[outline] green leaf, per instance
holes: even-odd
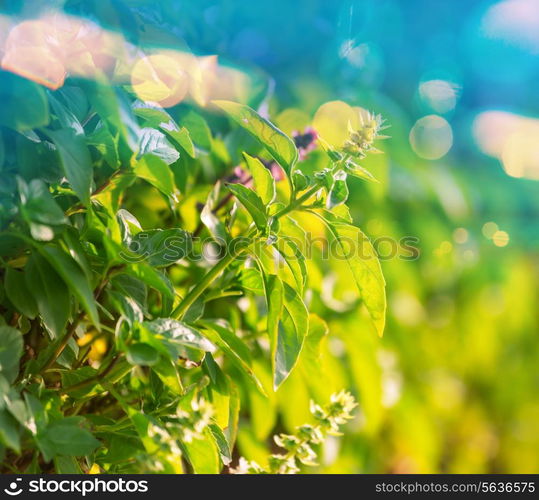
[[[296,170],[293,174],[292,179],[293,185],[296,192],[299,192],[305,190],[310,184],[309,180],[300,170]]]
[[[60,124],[61,128],[68,129],[72,129],[76,135],[84,135],[84,130],[80,122],[71,110],[58,100],[53,93],[49,91],[48,94],[48,99],[53,113],[57,119]]]
[[[0,71],[0,97],[2,104],[0,112],[0,124],[18,131],[23,131],[47,125],[49,121],[49,113],[47,99],[45,92],[41,86],[26,79],[9,72]]]
[[[73,390],[71,392],[70,387],[90,379],[94,378],[98,371],[88,365],[74,370],[64,371],[61,375],[63,388],[71,397],[80,398],[90,393],[99,382],[96,380],[82,388]]]
[[[74,457],[68,456],[57,456],[54,458],[55,472],[58,474],[81,474],[83,473],[77,461]]]
[[[117,212],[126,191],[136,180],[136,175],[131,171],[127,172],[124,172],[109,178],[109,184],[98,192],[93,194],[92,198],[101,203],[111,214]]]
[[[282,315],[284,296],[284,288],[281,280],[276,275],[270,274],[264,277],[264,284],[267,307],[267,330],[270,341],[272,366],[275,373],[275,362],[278,342],[279,326],[279,322]]]
[[[23,341],[21,332],[14,328],[7,326],[0,326],[0,372],[9,382],[13,382],[17,376],[19,371],[19,364],[23,351]]]
[[[24,399],[26,404],[27,410],[27,414],[31,417],[30,420],[34,425],[28,426],[30,431],[34,435],[39,432],[40,432],[47,426],[48,422],[48,414],[45,409],[41,401],[35,396],[29,392],[24,391]]]
[[[308,312],[301,298],[291,286],[283,282],[275,275],[268,275],[265,280],[266,286],[266,297],[268,309],[268,317],[267,322],[272,350],[273,381],[275,390],[284,382],[296,364],[303,345],[304,339],[308,330]]]
[[[281,231],[281,234],[274,244],[275,247],[284,260],[290,270],[295,282],[296,287],[300,294],[302,293],[306,283],[307,275],[307,271],[304,256],[295,242],[290,238],[283,236]]]
[[[140,305],[136,300],[129,296],[124,295],[113,290],[107,291],[107,296],[111,301],[111,302],[116,309],[127,321],[130,326],[137,322],[143,322],[143,312]]]
[[[160,379],[175,395],[179,395],[183,393],[183,387],[179,373],[174,361],[162,357],[156,364],[152,366],[152,370],[157,374]]]
[[[238,278],[242,288],[253,292],[258,295],[264,295],[264,285],[262,276],[259,270],[255,268],[245,268],[241,270]]]
[[[315,388],[318,386],[317,379],[313,378],[319,376],[321,372],[320,353],[320,345],[322,341],[327,335],[329,331],[327,323],[318,316],[314,314],[309,314],[309,329],[304,344],[299,367],[307,381],[308,380],[310,385]]]
[[[245,153],[243,153],[247,166],[253,178],[254,182],[255,192],[258,194],[264,205],[268,205],[274,201],[276,194],[275,185],[275,181],[269,169],[265,167],[259,159],[252,157]]]
[[[144,449],[141,442],[136,435],[130,432],[115,432],[110,438],[109,442],[107,444],[107,453],[105,457],[106,463],[116,464],[117,463],[126,462],[132,459],[132,457],[144,451]]]
[[[65,283],[51,265],[39,254],[34,251],[27,264],[25,274],[26,283],[27,287],[31,292],[34,298],[43,321],[47,327],[52,331],[53,335],[58,336],[62,334],[68,318],[70,309],[70,298],[68,288]]]
[[[54,268],[68,285],[81,304],[88,314],[89,318],[96,328],[100,328],[99,318],[92,289],[84,272],[73,258],[68,254],[56,247],[48,246],[39,247],[40,252]]]
[[[258,140],[268,151],[275,160],[284,168],[288,175],[291,175],[294,166],[298,158],[298,152],[294,142],[273,124],[261,116],[251,108],[245,105],[228,101],[217,100],[212,102],[226,112],[232,119],[246,130]]]
[[[22,426],[27,424],[29,415],[26,406],[24,402],[20,397],[19,393],[13,388],[10,388],[7,394],[3,395],[5,406],[10,413]],[[8,382],[4,379],[5,383]]]
[[[210,429],[206,429],[200,438],[195,438],[188,442],[183,442],[182,445],[186,452],[188,460],[196,474],[219,474],[221,467],[221,463],[219,457],[219,450],[212,433]]]
[[[240,184],[227,184],[226,186],[236,197],[246,209],[252,217],[255,224],[259,229],[264,230],[268,222],[268,218],[266,214],[266,208],[259,196],[255,192]]]
[[[118,139],[112,135],[106,123],[102,121],[100,121],[92,132],[86,135],[86,144],[96,149],[103,158],[106,163],[112,168],[115,169],[119,166],[120,162],[118,148]]]
[[[113,130],[119,132],[120,136],[131,151],[136,151],[139,139],[140,128],[132,112],[128,99],[121,93],[109,85],[97,83],[94,81],[85,81],[83,87],[89,100],[99,116],[109,124]]]
[[[148,264],[143,262],[139,262],[130,265],[126,270],[125,273],[139,279],[141,281],[158,291],[168,298],[174,298],[174,291],[172,285],[166,275],[155,269]]]
[[[226,241],[227,235],[225,227],[223,223],[213,212],[217,205],[219,195],[221,186],[220,182],[217,182],[207,197],[206,203],[200,215],[200,218],[202,222],[208,229],[214,238],[221,242]]]
[[[368,170],[354,162],[349,160],[346,164],[345,169],[347,174],[351,175],[351,176],[359,178],[373,181],[378,182],[378,181]]]
[[[204,335],[224,353],[228,360],[253,381],[257,389],[263,394],[265,394],[262,384],[258,379],[252,368],[251,354],[248,347],[244,343],[230,328],[224,321],[218,320],[204,320],[199,322],[204,328]]]
[[[49,136],[56,146],[64,173],[76,194],[85,205],[90,205],[90,196],[93,177],[93,172],[90,154],[85,142],[84,137],[80,135],[76,135],[72,129],[61,129],[53,131],[47,130],[44,132]]]
[[[38,434],[37,439],[38,445],[43,454],[45,459],[48,461],[58,455],[73,456],[83,456],[91,454],[101,443],[87,430],[83,426],[85,419],[81,417],[68,417],[51,422],[44,431]]]
[[[159,359],[159,354],[156,349],[149,345],[145,343],[135,343],[127,347],[126,357],[129,363],[133,365],[152,366],[158,363]]]
[[[221,460],[224,465],[229,465],[232,460],[232,455],[227,439],[222,430],[217,424],[210,424],[208,427],[214,439],[219,451]]]
[[[12,415],[8,413],[6,409],[0,409],[0,443],[14,450],[15,452],[20,453],[20,440],[19,427],[16,421]]]
[[[55,97],[65,105],[65,107],[69,109],[79,122],[83,122],[87,118],[89,111],[89,104],[84,90],[78,86],[66,84],[54,92]]]
[[[7,297],[16,308],[18,310],[23,314],[31,319],[35,318],[38,313],[37,305],[30,291],[26,285],[25,274],[10,267],[7,267],[5,273],[5,288]]]
[[[201,353],[206,352],[214,352],[215,348],[212,343],[205,338],[199,331],[177,320],[165,318],[159,318],[155,320],[143,322],[140,329],[140,340],[149,344],[163,354],[174,360],[179,357],[192,359],[193,350]]]
[[[171,140],[183,149],[187,154],[193,158],[195,157],[195,149],[188,130],[184,127],[180,128],[168,113],[162,108],[147,103],[137,102],[134,106],[133,110],[136,115],[144,119],[147,125],[152,127],[157,128],[167,136]]]
[[[141,258],[153,267],[163,267],[168,266],[186,257],[190,251],[192,246],[192,240],[190,234],[181,229],[174,228],[164,230],[158,229],[146,231],[141,231],[131,238],[129,246],[130,250],[134,252],[137,257]]]
[[[56,225],[65,224],[67,220],[63,212],[54,199],[45,183],[39,179],[33,179],[27,185],[20,177],[18,180],[19,193],[22,207],[22,212],[26,220],[48,225]]]
[[[297,292],[288,283],[283,283],[284,289],[284,295],[282,315],[280,321],[278,335],[278,343],[275,361],[274,384],[276,389],[286,379],[296,364],[303,345],[304,339],[307,334],[309,321],[307,309]]]
[[[152,154],[147,154],[139,159],[133,170],[137,176],[147,181],[168,197],[172,197],[174,193],[174,181],[173,174],[166,162],[160,158]]]
[[[211,131],[207,123],[203,117],[191,108],[185,108],[178,110],[178,123],[187,129],[191,138],[198,148],[206,152],[210,152],[212,148],[212,136]]]
[[[87,280],[91,283],[93,279],[93,274],[85,250],[81,241],[79,233],[76,228],[72,226],[67,226],[62,234],[63,241],[62,246],[77,263],[83,271],[86,276]]]
[[[172,128],[170,129],[165,126],[161,125],[160,129],[171,139],[181,147],[191,158],[195,158],[196,154],[195,152],[195,148],[188,130],[184,127],[178,130]]]
[[[345,203],[348,198],[349,192],[348,187],[346,181],[346,174],[343,170],[334,175],[334,180],[326,200],[326,208],[331,209],[344,203]]]
[[[152,128],[146,127],[140,130],[140,136],[139,151],[137,157],[140,158],[147,154],[151,154],[161,159],[168,165],[178,160],[180,156],[178,152],[169,142],[165,136],[165,134],[159,130]]]
[[[124,408],[127,412],[147,453],[152,454],[157,453],[159,449],[159,443],[150,436],[150,428],[155,426],[155,422],[151,420],[148,416],[132,408]]]
[[[127,274],[120,274],[113,277],[110,281],[116,291],[117,289],[124,297],[128,297],[132,300],[136,302],[141,310],[144,311],[146,307],[147,297],[147,289],[145,284],[140,280]]]
[[[323,220],[329,231],[340,246],[342,257],[345,258],[354,280],[358,288],[361,298],[367,309],[379,335],[382,336],[384,331],[386,306],[385,281],[379,260],[375,250],[367,237],[359,228],[342,222],[331,213],[324,211],[322,215],[312,212]]]

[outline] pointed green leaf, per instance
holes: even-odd
[[[304,339],[308,330],[308,312],[301,298],[291,286],[283,282],[275,275],[267,275],[265,281],[268,312],[267,324],[272,348],[273,380],[275,390],[284,382],[296,364],[303,345]]]
[[[172,172],[166,162],[165,162],[160,158],[152,154],[147,154],[139,159],[133,170],[137,176],[147,181],[168,197],[172,197],[174,192],[174,180]]]
[[[47,125],[49,121],[49,112],[46,95],[44,89],[39,85],[26,79],[6,71],[0,71],[0,99],[3,104],[0,111],[0,124],[19,131],[23,131]]]
[[[158,351],[148,344],[139,342],[129,345],[127,348],[126,357],[129,363],[133,365],[149,366],[153,366],[159,362],[159,355]]]
[[[330,233],[339,245],[341,253],[346,260],[363,302],[367,309],[379,335],[382,336],[384,331],[386,306],[385,281],[379,260],[375,250],[366,235],[358,228],[346,223],[325,210],[322,215],[313,213],[323,220]]]
[[[89,379],[93,379],[97,373],[97,370],[89,366],[85,366],[77,369],[65,371],[61,373],[62,381],[62,385],[65,391],[73,398],[81,398],[91,392],[98,383],[98,379],[82,388],[70,390],[70,387],[85,381]]]
[[[70,309],[70,298],[68,288],[66,284],[46,259],[39,254],[34,252],[27,263],[25,270],[26,285],[31,292],[36,302],[43,321],[56,337],[62,334],[68,318]]]
[[[76,135],[72,129],[60,129],[55,131],[45,130],[46,134],[50,137],[57,149],[63,171],[71,186],[80,199],[85,205],[89,205],[93,175],[93,171],[90,154],[82,135]]]
[[[214,439],[219,451],[221,460],[224,465],[228,465],[232,460],[232,453],[229,444],[225,435],[220,427],[216,424],[210,424],[208,427]]]
[[[126,269],[125,273],[139,279],[141,281],[158,291],[168,298],[174,298],[174,291],[169,279],[166,275],[144,262],[138,262],[133,264],[132,264]]]
[[[252,157],[245,153],[243,153],[247,166],[253,178],[254,182],[255,191],[265,205],[269,205],[274,199],[276,195],[275,185],[275,181],[269,169],[265,167],[259,159]]]
[[[156,267],[166,267],[186,257],[191,249],[192,241],[190,234],[183,230],[178,228],[164,229],[166,230],[157,229],[146,231],[140,231],[130,238],[129,249],[133,252],[135,256],[145,261],[150,265]]]
[[[193,351],[201,353],[208,352],[214,352],[215,348],[212,343],[201,334],[201,332],[192,327],[174,319],[164,318],[159,318],[152,321],[146,321],[141,324],[140,335],[140,340],[147,343],[164,355],[169,357],[174,360],[180,357],[192,359]]]
[[[343,170],[334,175],[334,180],[326,200],[326,206],[329,210],[345,203],[348,198],[349,192],[348,187],[346,181],[346,174]]]
[[[162,357],[156,364],[152,366],[152,370],[156,373],[165,386],[169,388],[175,395],[179,395],[183,393],[183,388],[180,376],[174,361]]]
[[[196,474],[218,474],[222,466],[220,460],[219,449],[211,432],[209,429],[205,429],[202,436],[193,439],[189,442],[183,442],[182,445],[186,452],[187,458],[193,469]]]
[[[19,371],[19,363],[23,350],[23,341],[21,332],[14,328],[7,326],[0,326],[0,374],[4,376],[9,382],[13,382],[17,376]]]
[[[96,439],[95,439],[91,433],[83,427],[85,420],[81,417],[67,417],[62,419],[51,422],[43,432],[38,435],[38,445],[48,461],[56,455],[79,456],[89,455],[102,444]]]
[[[38,313],[37,305],[30,291],[26,285],[25,274],[10,267],[7,267],[5,274],[5,288],[7,297],[20,312],[31,319],[35,318]]]
[[[284,295],[282,317],[279,325],[278,342],[275,362],[274,385],[277,388],[288,376],[296,364],[303,346],[304,339],[307,334],[309,321],[307,308],[298,294],[289,284],[283,282],[284,290]]]
[[[217,100],[212,102],[225,111],[232,119],[246,130],[258,140],[268,151],[275,160],[284,168],[288,175],[291,175],[294,166],[298,158],[298,151],[293,141],[273,124],[261,116],[251,108],[245,105],[228,101],[221,100]]]
[[[226,186],[236,197],[249,213],[258,228],[264,230],[268,222],[268,218],[266,214],[266,208],[259,196],[255,192],[240,184],[227,184]]]
[[[252,361],[249,349],[237,335],[232,331],[226,323],[218,320],[204,320],[199,322],[204,328],[204,335],[224,353],[228,360],[249,377],[254,383],[257,388],[264,394],[264,390],[261,383],[256,376],[251,366]]]
[[[39,179],[33,179],[27,184],[19,177],[18,182],[19,193],[21,201],[23,215],[27,221],[47,225],[56,225],[65,224],[67,220],[63,212],[54,199],[45,183]]]
[[[274,244],[275,247],[284,260],[294,278],[296,287],[300,294],[303,292],[307,277],[307,272],[304,255],[300,251],[298,246],[293,239],[280,235]]]
[[[146,103],[138,102],[134,105],[133,111],[136,115],[144,119],[147,126],[158,128],[171,140],[183,149],[187,154],[193,158],[195,157],[195,149],[188,130],[184,127],[180,128],[167,111],[157,106]]]
[[[12,449],[18,453],[20,453],[20,441],[19,426],[15,418],[4,409],[0,409],[0,444],[4,445]]]
[[[217,202],[220,189],[220,182],[217,182],[209,194],[205,205],[201,213],[200,218],[202,222],[208,229],[214,238],[221,242],[226,241],[227,237],[225,226],[221,220],[215,215],[214,211],[217,206]]]
[[[68,254],[56,247],[48,246],[38,248],[40,252],[68,285],[72,292],[77,298],[86,311],[91,322],[99,329],[99,319],[91,286],[84,272],[73,258]]]
[[[165,136],[165,134],[159,130],[150,127],[146,127],[140,130],[138,158],[142,157],[147,154],[151,154],[161,159],[168,165],[178,160],[180,156],[178,152],[170,143]]]

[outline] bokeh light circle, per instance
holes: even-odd
[[[446,155],[453,143],[453,135],[451,126],[445,119],[437,115],[429,115],[418,119],[410,131],[409,140],[412,148],[419,157],[430,160],[434,160],[439,159]]]

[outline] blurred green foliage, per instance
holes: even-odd
[[[162,2],[159,7],[146,1],[118,2],[67,1],[63,7],[72,14],[86,16],[124,34],[135,46],[185,49],[188,44],[196,54],[215,54],[234,62],[251,78],[250,94],[243,101],[267,109],[274,123],[289,135],[312,125],[324,138],[334,129],[321,119],[320,105],[335,99],[381,114],[389,125],[390,140],[380,146],[384,153],[358,162],[380,182],[376,184],[348,177],[348,202],[353,220],[376,245],[387,284],[388,312],[384,338],[379,338],[367,314],[358,309],[357,296],[349,297],[352,284],[341,278],[348,272],[339,262],[320,261],[318,252],[307,264],[309,311],[326,320],[330,333],[318,339],[321,356],[317,361],[306,355],[276,393],[271,392],[271,370],[262,349],[252,362],[268,398],[248,386],[227,399],[214,390],[211,403],[231,408],[240,401],[237,453],[261,464],[274,449],[271,436],[278,432],[293,433],[295,427],[310,422],[309,399],[323,404],[332,394],[346,387],[360,403],[356,419],[346,426],[343,437],[326,440],[315,472],[413,472],[430,473],[535,472],[539,469],[538,332],[538,202],[536,182],[507,176],[497,163],[479,154],[469,126],[475,114],[486,108],[506,107],[534,115],[539,109],[532,83],[538,72],[537,60],[517,47],[498,45],[477,35],[480,18],[494,2],[484,2],[462,20],[462,9],[426,2],[265,2],[249,5],[236,2]],[[127,190],[121,206],[136,216],[145,231],[171,226],[172,221],[181,221],[182,230],[197,232],[201,205],[212,202],[208,196],[215,180],[227,177],[242,160],[241,152],[258,155],[261,148],[240,128],[229,129],[225,118],[181,104],[170,112],[189,132],[200,159],[192,160],[184,143],[172,175],[155,182],[152,165],[137,166],[139,181],[117,179],[121,190]],[[453,127],[453,147],[447,156],[434,160],[423,159],[410,145],[409,133],[418,117],[432,114],[443,116]],[[249,336],[264,320],[256,301],[231,296],[212,299],[203,316],[228,319],[233,328]],[[442,78],[464,89],[455,108],[440,113],[418,95],[418,83]],[[47,161],[51,152],[42,148],[17,167],[29,182],[37,165],[49,183],[64,174],[83,205],[85,196],[70,177],[69,164]],[[22,215],[34,239],[46,238],[64,223],[62,213],[50,208],[47,220],[27,203]],[[129,130],[120,149],[108,148],[101,135],[93,139],[101,147],[97,181],[104,180],[127,153]],[[37,85],[30,108],[15,128],[43,126],[40,111],[46,91]],[[177,267],[170,278],[179,289],[203,276],[203,271]],[[9,163],[14,145],[33,140],[5,131],[3,151]],[[306,175],[319,170],[324,154],[318,146],[303,163]],[[51,205],[50,193],[34,185],[40,208]],[[9,201],[2,202],[1,219],[11,222],[15,212]],[[176,187],[180,192],[173,216],[166,197]],[[16,188],[3,177],[2,200],[8,200]],[[24,13],[31,3],[11,3],[9,14]],[[307,220],[303,222],[314,235],[324,232],[320,224]],[[132,435],[125,437],[133,446],[123,452],[134,455],[139,448]],[[114,192],[97,196],[118,208]],[[414,238],[412,254],[399,243],[407,237]],[[61,92],[88,82],[69,81]],[[17,243],[3,237],[0,246],[12,248]],[[184,176],[184,168],[196,166],[195,175]],[[81,441],[91,449],[91,437],[83,433]],[[69,430],[80,429],[80,422],[70,421]],[[148,361],[148,352],[132,352]],[[210,127],[195,118],[203,114]],[[129,129],[129,121],[114,124]],[[56,144],[75,144],[69,138]],[[345,119],[338,129],[347,132]]]

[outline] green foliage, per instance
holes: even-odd
[[[11,188],[2,194],[0,262],[3,287],[0,298],[0,453],[5,470],[54,472],[77,471],[218,473],[232,464],[233,449],[250,456],[244,432],[266,439],[270,431],[282,432],[275,441],[287,454],[271,456],[264,468],[242,459],[238,469],[296,473],[301,465],[314,465],[315,446],[347,420],[355,404],[347,393],[339,393],[326,408],[318,406],[328,398],[318,363],[327,326],[316,314],[310,272],[319,273],[335,259],[311,255],[305,236],[313,228],[341,246],[364,306],[380,335],[384,329],[385,303],[384,280],[376,254],[363,233],[352,222],[344,205],[349,195],[347,179],[353,157],[365,156],[378,132],[371,127],[351,132],[351,144],[327,150],[319,170],[306,169],[293,139],[246,105],[223,101],[214,103],[257,140],[247,148],[226,140],[240,129],[186,103],[167,111],[135,99],[128,93],[104,84],[68,83],[61,91],[45,93],[35,84],[7,75],[3,76],[20,84],[4,87],[16,103],[22,87],[27,93],[25,104],[2,116],[1,141],[20,144],[2,164],[2,177]],[[300,415],[287,408],[285,422],[303,418],[310,397],[315,424],[302,425],[291,435],[277,425],[275,405],[299,379],[303,380]],[[244,158],[240,174],[229,159],[224,168],[222,158]]]

